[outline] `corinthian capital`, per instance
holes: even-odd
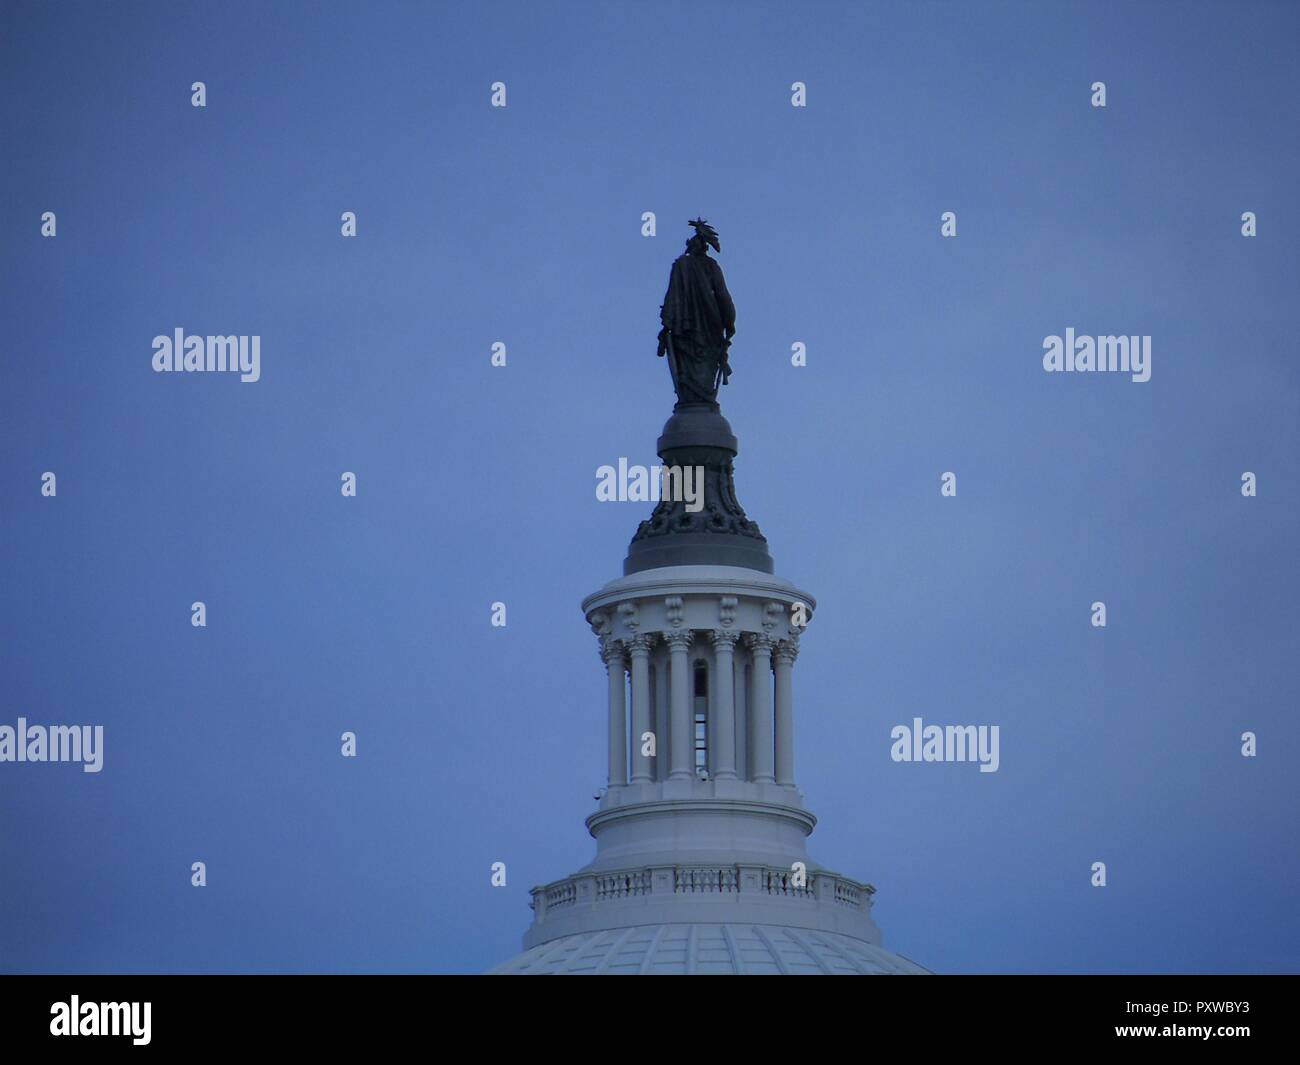
[[[724,648],[731,652],[739,638],[739,633],[724,629],[716,629],[710,631],[710,637],[715,650],[720,650]]]
[[[625,648],[622,640],[607,636],[602,638],[600,646],[600,654],[606,665],[612,669],[616,664],[622,667],[625,654]]]
[[[765,655],[769,655],[775,644],[774,638],[766,634],[754,633],[746,633],[745,638],[746,645],[753,651]]]
[[[676,631],[664,634],[664,639],[671,651],[688,650],[694,638],[693,631],[687,630],[685,631]]]
[[[627,645],[631,655],[637,657],[648,655],[651,648],[656,640],[656,634],[650,633],[638,634],[631,638]]]
[[[799,638],[796,634],[788,638],[780,641],[776,645],[774,655],[776,661],[793,664],[799,653]]]

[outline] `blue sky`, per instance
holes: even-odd
[[[530,886],[566,875],[594,853],[582,823],[604,774],[604,674],[578,602],[615,575],[646,504],[597,502],[594,471],[621,456],[647,464],[673,396],[653,344],[667,271],[697,213],[717,226],[739,323],[723,407],[739,437],[738,495],[767,536],[779,571],[820,600],[795,672],[798,781],[820,822],[809,847],[820,862],[874,884],[887,945],[939,972],[1297,971],[1297,834],[1300,377],[1296,370],[1298,23],[1295,6],[1207,4],[130,4],[16,4],[0,14],[0,300],[7,343],[0,364],[0,720],[105,725],[105,768],[0,764],[0,968],[9,971],[482,971],[520,949]],[[152,338],[175,330],[261,335],[262,380],[152,373]],[[890,728],[913,719],[1001,726],[1001,769],[890,762]],[[1065,331],[1151,335],[1153,379],[1044,373],[1041,341]],[[341,731],[358,733],[359,758],[339,757]],[[208,888],[189,887],[192,861],[207,862]],[[958,473],[958,497],[940,498],[940,473]],[[339,496],[342,470],[358,473],[357,498]],[[939,237],[941,212],[957,212],[958,237]],[[491,862],[507,862],[508,887],[489,886]],[[358,237],[340,237],[341,212],[357,212]],[[494,600],[508,603],[507,628],[488,625]],[[1107,602],[1107,628],[1088,624],[1092,601]],[[207,603],[207,629],[190,627],[192,601]],[[807,83],[808,107],[790,107],[791,82]],[[1259,757],[1240,756],[1245,730],[1259,734]],[[1259,236],[1241,237],[1241,212],[1257,213]],[[193,81],[207,83],[207,108],[189,106]],[[43,211],[57,213],[58,237],[40,237]],[[1239,494],[1244,470],[1258,474],[1258,497]],[[488,364],[493,341],[507,343],[506,368]],[[657,212],[658,236],[641,237],[642,212]],[[40,497],[45,470],[57,472],[58,497]],[[1109,886],[1089,886],[1096,860],[1107,862]],[[1107,83],[1107,108],[1088,104],[1096,80]],[[488,106],[499,79],[509,106]]]

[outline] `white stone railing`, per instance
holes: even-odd
[[[569,880],[559,882],[540,890],[543,894],[545,909],[553,909],[574,904],[577,900],[577,890],[575,881]],[[538,889],[534,889],[535,897]]]
[[[818,904],[825,903],[869,910],[875,888],[829,872],[808,873],[801,883],[793,871],[785,868],[748,865],[666,865],[573,876],[532,890],[532,904],[535,925],[544,921],[548,912],[583,906],[587,908],[637,898],[683,896],[721,896],[736,895],[754,899],[777,897],[805,900]]]
[[[674,893],[731,893],[739,890],[739,876],[736,867],[725,867],[719,868],[682,866],[674,868]]]
[[[815,897],[814,888],[816,876],[803,878],[802,882],[798,881],[792,871],[786,870],[765,870],[763,874],[763,886],[768,894],[799,897]]]
[[[649,894],[651,889],[650,870],[637,870],[612,874],[600,875],[595,878],[596,899],[601,900]]]
[[[841,878],[837,878],[834,889],[834,898],[837,903],[858,907],[862,905],[864,892],[870,892],[870,888]]]

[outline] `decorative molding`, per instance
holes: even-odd
[[[805,602],[810,616],[816,611],[816,598],[785,579],[754,571],[725,566],[687,567],[690,572],[686,574],[674,567],[645,570],[613,581],[582,600],[583,611],[607,610],[612,612],[618,603],[630,598],[644,601],[669,596],[695,595],[716,597],[733,595],[743,601],[763,598],[782,601],[788,607],[796,602]]]
[[[728,534],[750,538],[766,545],[766,540],[757,524],[749,519],[737,499],[734,480],[734,465],[724,449],[704,446],[695,455],[688,452],[689,460],[683,464],[703,467],[703,505],[699,511],[688,511],[684,499],[662,498],[648,519],[640,522],[632,540],[633,544],[646,538],[685,533],[703,533]]]
[[[785,611],[785,607],[782,603],[770,601],[763,607],[763,618],[761,623],[764,630],[770,633],[775,627],[780,616],[784,615]]]
[[[684,621],[684,605],[682,596],[669,596],[664,599],[667,623],[675,627],[680,627]]]
[[[722,627],[727,628],[734,625],[736,617],[736,611],[738,604],[738,598],[735,596],[729,596],[725,595],[720,598],[719,615],[720,623]]]
[[[625,601],[618,604],[617,610],[628,630],[634,633],[638,630],[640,623],[638,617],[638,607],[636,603],[631,601]]]
[[[656,818],[666,813],[684,812],[697,813],[751,814],[796,825],[803,836],[811,835],[817,823],[816,816],[800,804],[792,805],[795,800],[788,789],[775,789],[784,793],[784,801],[778,802],[753,799],[686,798],[633,801],[620,805],[607,805],[590,814],[584,823],[593,837],[615,822],[640,820],[647,817]]]

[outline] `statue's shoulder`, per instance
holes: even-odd
[[[670,269],[670,283],[686,283],[693,268],[692,257],[688,254],[682,254],[674,260]]]
[[[674,266],[679,265],[686,268],[709,270],[717,268],[718,264],[712,257],[706,254],[702,255],[685,252],[675,260]]]
[[[700,268],[706,271],[711,275],[720,276],[722,275],[721,265],[718,261],[708,255],[702,257],[703,261],[700,265]]]

